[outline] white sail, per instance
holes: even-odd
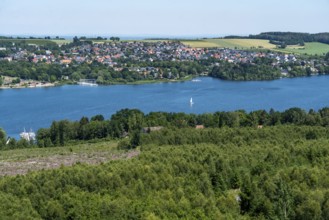
[[[195,104],[193,102],[192,96],[190,99],[190,105],[191,105]]]

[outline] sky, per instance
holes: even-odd
[[[69,36],[163,36],[171,37],[186,36],[206,37],[211,36],[240,35],[246,35],[269,31],[284,31],[316,33],[321,32],[329,32],[329,0],[208,0],[0,0],[0,35]]]

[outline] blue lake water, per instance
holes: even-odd
[[[271,108],[282,111],[292,107],[299,107],[306,110],[313,109],[317,110],[324,107],[329,106],[329,76],[315,76],[309,77],[268,81],[238,82],[224,81],[208,77],[199,78],[199,82],[188,81],[184,82],[137,85],[124,85],[89,87],[83,86],[65,86],[49,88],[17,89],[10,89],[0,90],[0,127],[4,128],[8,135],[16,137],[24,128],[36,130],[42,127],[49,127],[53,120],[60,120],[64,119],[77,120],[84,116],[91,116],[102,113],[106,119],[117,111],[124,108],[137,108],[146,113],[153,111],[200,113],[220,111],[229,111],[241,109],[248,111],[263,109],[267,110]],[[190,106],[189,102],[192,96],[194,104]]]

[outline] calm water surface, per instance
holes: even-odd
[[[291,107],[298,107],[308,110],[312,108],[316,110],[329,105],[329,76],[310,77],[256,82],[236,82],[224,81],[208,77],[199,78],[199,82],[192,81],[175,83],[165,83],[138,85],[124,85],[89,87],[81,86],[65,86],[49,88],[21,89],[14,89],[0,90],[0,127],[4,128],[8,135],[16,137],[24,128],[36,130],[42,127],[49,127],[52,121],[66,119],[77,120],[84,116],[91,116],[102,113],[106,119],[117,111],[124,108],[137,108],[146,113],[153,111],[200,113],[220,111],[228,111],[242,109],[249,111],[263,109],[267,110],[271,108],[282,111]],[[190,106],[189,101],[192,96],[194,105]]]

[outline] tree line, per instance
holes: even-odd
[[[255,128],[259,126],[292,125],[318,126],[325,127],[329,127],[329,108],[325,107],[317,111],[311,110],[307,112],[299,108],[291,108],[282,112],[276,111],[272,109],[269,111],[261,110],[248,112],[241,110],[230,112],[221,112],[198,114],[175,113],[159,112],[153,112],[146,114],[136,109],[124,109],[117,112],[110,117],[107,121],[103,115],[97,115],[90,118],[86,117],[82,117],[79,121],[71,121],[67,120],[55,121],[51,124],[50,128],[42,128],[37,131],[36,143],[29,143],[24,140],[17,141],[13,139],[6,145],[6,134],[0,135],[0,143],[1,149],[6,149],[37,146],[42,147],[63,146],[82,141],[108,138],[113,139],[120,139],[124,137],[130,137],[122,143],[127,149],[140,145],[142,128],[146,128],[142,131],[148,132],[150,127],[158,127],[171,129],[180,128],[194,128],[198,125],[202,125],[205,128],[223,128],[228,127],[232,128],[247,127]]]
[[[282,45],[282,44],[291,45],[295,45],[299,44],[303,45],[305,41],[306,42],[318,42],[322,43],[329,44],[329,33],[320,33],[312,34],[308,33],[288,32],[265,32],[255,35],[249,35],[249,38],[254,39],[265,39],[270,40],[271,43]]]

